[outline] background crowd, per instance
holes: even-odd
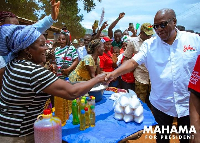
[[[93,33],[87,34],[80,40],[72,39],[70,31],[65,27],[62,28],[58,37],[51,47],[46,46],[46,40],[43,34],[55,21],[59,12],[59,8],[60,2],[52,1],[52,14],[39,21],[35,24],[27,26],[19,25],[18,20],[14,14],[10,12],[1,12],[0,17],[1,27],[0,32],[1,36],[0,63],[0,86],[1,90],[0,103],[0,139],[6,142],[11,142],[27,136],[31,140],[28,142],[33,142],[33,123],[37,117],[42,112],[46,100],[51,96],[52,104],[55,95],[64,100],[70,101],[88,92],[95,84],[108,81],[108,86],[125,89],[131,89],[135,91],[138,97],[150,107],[159,126],[168,125],[172,126],[173,118],[177,117],[178,126],[187,126],[194,125],[197,131],[192,142],[200,142],[199,129],[199,120],[200,110],[199,106],[200,100],[200,73],[199,69],[200,41],[199,35],[183,31],[179,31],[176,27],[177,20],[175,12],[171,9],[162,9],[157,12],[154,19],[154,24],[148,23],[143,23],[140,28],[140,32],[137,36],[134,26],[130,24],[124,32],[119,29],[113,31],[113,29],[118,23],[125,16],[125,12],[120,13],[116,19],[109,25],[105,21],[100,28],[90,25],[93,29]],[[169,140],[163,140],[158,133],[157,142],[169,142]],[[105,35],[101,32],[108,27],[108,35]],[[180,142],[190,142],[186,139],[181,139]],[[84,85],[79,81],[87,81]],[[69,79],[69,82],[64,81]]]

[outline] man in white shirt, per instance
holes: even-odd
[[[79,61],[85,56],[87,55],[87,49],[86,48],[88,47],[89,43],[92,39],[92,35],[90,34],[85,34],[84,39],[84,46],[78,48],[77,50],[79,58]]]
[[[163,125],[168,126],[170,132],[174,117],[178,117],[177,120],[178,126],[187,126],[188,131],[190,129],[189,110],[189,98],[190,94],[187,87],[189,82],[190,77],[195,64],[197,58],[200,53],[200,36],[196,34],[183,31],[179,31],[176,27],[177,22],[176,17],[174,10],[170,9],[160,9],[156,14],[154,18],[154,23],[153,27],[157,35],[156,36],[146,40],[142,44],[138,53],[134,55],[134,57],[124,63],[118,68],[114,71],[110,73],[107,73],[105,80],[110,81],[119,76],[135,69],[139,65],[144,63],[149,73],[151,84],[150,102],[153,106],[153,113],[156,120],[161,130]],[[169,142],[169,134],[165,131],[164,135],[168,136],[166,137],[158,133],[157,134],[157,142],[161,143]],[[186,134],[179,134],[183,137],[180,140],[181,143],[189,143],[189,139],[184,137]]]

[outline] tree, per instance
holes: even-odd
[[[73,40],[74,38],[78,39],[84,36],[85,32],[85,30],[80,23],[83,19],[83,15],[79,14],[80,10],[80,8],[78,8],[78,1],[83,1],[85,11],[89,12],[94,9],[96,5],[93,0],[61,0],[60,13],[59,12],[58,22],[53,25],[60,28],[61,28],[65,25],[70,32]],[[36,21],[39,20],[39,11],[44,11],[44,13],[40,18],[40,19],[46,15],[49,15],[51,10],[51,5],[49,4],[49,0],[42,0],[38,3],[34,0],[1,0],[0,3],[0,9],[6,11],[10,11],[17,15],[17,16],[24,17],[24,18]],[[97,1],[101,2],[101,0]]]

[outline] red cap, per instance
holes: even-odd
[[[51,114],[51,110],[49,109],[45,109],[43,112],[44,116],[45,115]]]
[[[88,108],[86,107],[83,109],[86,111],[88,111]]]
[[[106,36],[102,38],[105,42],[112,41],[114,41],[108,37],[107,38]]]

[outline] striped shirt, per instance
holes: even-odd
[[[33,133],[33,127],[38,115],[42,113],[46,100],[51,96],[41,91],[52,83],[59,79],[55,75],[48,70],[41,66],[28,61],[22,60],[14,60],[7,64],[3,79],[3,85],[0,98],[0,135],[12,136],[19,137],[28,135]]]
[[[63,62],[67,64],[69,65],[67,66],[71,66],[73,62],[73,59],[74,61],[77,57],[78,59],[78,56],[76,48],[73,46],[65,46],[64,48],[58,47],[55,49],[55,56],[57,68],[58,69],[57,76],[60,78],[64,79],[63,75],[62,74],[60,69],[63,64]],[[66,53],[66,57],[65,55]]]

